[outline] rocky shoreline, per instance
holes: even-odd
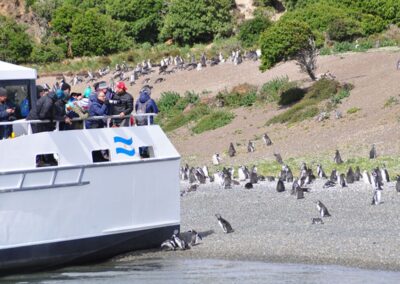
[[[324,180],[317,180],[310,186],[310,192],[305,193],[305,198],[298,200],[288,192],[291,184],[286,184],[286,192],[280,193],[275,191],[276,182],[261,182],[249,190],[244,188],[243,184],[235,186],[231,189],[223,189],[216,184],[210,183],[201,186],[195,191],[181,197],[181,231],[193,229],[203,233],[204,237],[201,243],[186,251],[164,251],[158,250],[135,252],[120,258],[116,261],[125,261],[156,258],[221,259],[259,261],[286,263],[331,264],[362,268],[400,271],[400,220],[398,216],[400,197],[396,191],[394,182],[385,184],[382,196],[383,203],[375,206],[371,205],[373,191],[371,186],[359,181],[344,188],[336,187],[323,189]],[[324,219],[324,224],[312,225],[311,219],[320,216],[314,201],[321,200],[328,208],[332,216]],[[214,215],[218,213],[230,222],[235,231],[230,234],[223,233]],[[182,191],[188,187],[188,183],[181,183]]]

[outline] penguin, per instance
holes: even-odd
[[[180,170],[180,176],[181,180],[188,180],[188,175],[184,167],[181,167]]]
[[[352,167],[350,166],[347,172],[346,176],[346,180],[347,184],[349,184],[354,183],[355,179],[354,173]]]
[[[219,165],[221,161],[219,154],[220,153],[215,153],[212,157],[212,161],[213,165]]]
[[[223,185],[224,189],[231,189],[232,187],[232,181],[231,174],[228,170],[224,168],[223,171]]]
[[[292,195],[296,195],[298,190],[300,187],[299,182],[298,184],[298,180],[297,178],[293,181],[292,188],[290,194]]]
[[[347,186],[346,183],[345,176],[344,174],[340,174],[339,179],[339,184],[340,184],[342,188]]]
[[[222,218],[220,214],[215,214],[215,216],[217,219],[219,224],[224,232],[225,233],[227,234],[233,232],[234,230],[233,231],[232,227],[228,221]]]
[[[291,170],[287,165],[286,167],[286,182],[293,182],[293,175]]]
[[[182,250],[183,250],[187,249],[187,245],[185,241],[178,236],[178,232],[179,231],[175,230],[173,236],[172,234],[172,239],[176,245],[176,247],[178,247]]]
[[[238,169],[238,175],[239,181],[244,181],[248,178],[247,177],[245,173],[243,165],[242,167],[241,165]]]
[[[336,183],[330,180],[329,180],[323,185],[323,189],[324,188],[334,187],[336,184]]]
[[[336,169],[333,169],[330,176],[330,181],[334,182],[338,182],[336,181],[338,180],[337,173]]]
[[[201,235],[197,232],[194,230],[192,229],[188,231],[188,232],[190,236],[190,241],[189,243],[191,247],[192,247],[200,243],[200,239],[201,241],[202,239]]]
[[[208,178],[209,178],[209,173],[208,168],[205,164],[202,169],[205,177]]]
[[[343,162],[343,161],[339,152],[339,150],[336,150],[335,154],[334,161],[336,164],[342,164]]]
[[[254,142],[249,140],[247,148],[248,153],[253,152],[255,151],[255,147]]]
[[[327,207],[319,200],[315,203],[317,204],[317,208],[319,212],[321,217],[329,217],[331,216],[328,211]]]
[[[359,166],[357,166],[355,170],[354,177],[355,181],[360,181],[360,180],[362,177]]]
[[[366,184],[372,184],[370,175],[369,174],[365,169],[362,174],[363,182]]]
[[[283,165],[283,161],[281,155],[279,153],[275,153],[272,155],[274,155],[276,160],[278,163]]]
[[[250,183],[254,184],[257,183],[258,183],[257,169],[254,165],[250,173]]]
[[[374,194],[372,200],[371,205],[379,205],[381,202],[381,189],[377,188],[376,188],[374,192]]]
[[[244,187],[246,188],[244,189],[252,189],[253,188],[253,184],[251,182],[247,182],[249,183],[246,183]]]
[[[228,151],[228,153],[230,157],[234,157],[236,153],[235,147],[234,146],[232,142],[231,141]]]
[[[369,153],[369,158],[371,159],[375,159],[377,158],[377,154],[375,146],[375,144],[372,144],[372,147]]]
[[[214,174],[214,181],[220,185],[223,186],[224,184],[224,179],[223,174],[222,172],[218,172]]]
[[[196,182],[197,180],[195,173],[196,173],[194,168],[192,167],[189,172],[189,183],[191,183],[191,184]]]
[[[206,178],[201,168],[196,168],[196,170],[195,175],[200,184],[205,184],[206,180]]]
[[[319,163],[317,166],[317,176],[320,178],[324,178],[326,179],[327,177],[321,165]]]
[[[312,218],[312,224],[324,224],[323,220],[320,218]]]
[[[268,146],[272,145],[272,141],[271,140],[267,134],[266,132],[262,137],[263,140],[266,145]]]
[[[297,190],[297,199],[303,199],[304,197],[304,192],[303,188],[299,187]]]
[[[378,168],[375,168],[371,173],[371,182],[375,189],[380,190],[382,190],[382,187],[380,186],[383,186],[382,177],[380,176],[380,172]]]
[[[288,166],[284,165],[283,164],[282,169],[280,173],[279,178],[283,180],[286,180],[287,172],[287,167]]]
[[[174,241],[172,239],[168,239],[164,241],[161,245],[161,249],[166,250],[171,250],[175,251],[176,250],[176,246]]]
[[[382,180],[385,182],[390,182],[390,180],[388,172],[385,165],[384,164],[382,170],[381,168],[381,172]]]
[[[395,188],[396,186],[396,191],[399,192],[400,192],[400,177],[398,174],[396,181],[396,185]]]
[[[276,186],[276,191],[279,192],[283,192],[285,191],[285,187],[283,181],[280,179],[279,179]]]

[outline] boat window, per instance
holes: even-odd
[[[31,104],[30,97],[29,86],[28,82],[24,83],[10,83],[6,84],[0,83],[0,87],[2,87],[6,89],[7,93],[8,101],[16,107],[17,114],[16,112],[16,114],[17,118],[24,117],[22,118],[26,117],[30,109]]]
[[[36,167],[47,167],[58,166],[59,162],[59,158],[58,154],[54,153],[48,153],[44,154],[40,154],[36,155]]]
[[[141,146],[143,147],[139,147],[139,152],[140,156],[142,159],[149,158],[153,158],[154,156],[154,150],[152,146]]]
[[[94,163],[103,162],[108,162],[110,161],[110,157],[109,150],[107,149],[103,149],[101,150],[96,150],[92,151],[92,160]]]

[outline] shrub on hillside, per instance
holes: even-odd
[[[292,88],[297,87],[296,83],[294,82],[290,82],[288,76],[284,76],[286,77],[278,77],[271,80],[263,85],[260,90],[259,95],[260,100],[266,102],[270,103],[274,102],[278,102],[282,93]]]
[[[327,32],[331,40],[342,41],[351,40],[362,35],[362,31],[359,23],[355,21],[352,19],[341,19],[339,18],[334,20],[330,23],[329,24],[327,28]]]
[[[233,120],[234,116],[235,115],[231,113],[226,111],[218,110],[220,111],[215,111],[201,118],[192,129],[193,132],[197,134],[207,131],[216,129],[220,127],[224,126],[228,124]]]
[[[238,37],[244,47],[247,48],[254,47],[258,42],[261,33],[271,26],[271,23],[269,19],[265,17],[256,17],[254,18],[246,21],[242,24],[240,25],[239,30]]]
[[[35,45],[32,51],[31,56],[31,61],[35,63],[57,62],[59,62],[64,59],[65,59],[65,52],[62,47],[58,46],[51,42],[49,43],[44,43],[37,45]]]
[[[305,99],[312,99],[320,101],[328,99],[335,95],[340,87],[340,83],[337,81],[329,79],[320,79],[311,86],[305,96]]]
[[[241,84],[233,88],[231,92],[224,91],[217,94],[216,98],[222,106],[232,107],[249,106],[254,104],[257,98],[257,87],[253,86],[249,84]]]
[[[167,113],[174,108],[177,103],[181,98],[179,94],[175,92],[171,91],[167,92],[164,92],[162,93],[160,98],[157,103],[159,109],[161,113]]]

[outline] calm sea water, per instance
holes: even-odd
[[[214,260],[205,259],[201,260],[173,260],[151,259],[146,261],[122,262],[108,262],[100,265],[72,267],[50,272],[27,275],[19,275],[1,279],[0,282],[27,283],[148,283],[245,283],[319,283],[352,283],[400,283],[400,272],[379,271],[358,269],[336,266],[327,266],[292,264],[273,264],[261,262]]]

